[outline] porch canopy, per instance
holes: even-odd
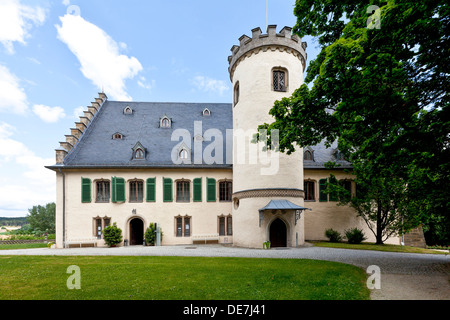
[[[287,200],[272,200],[263,208],[259,209],[260,216],[259,219],[259,224],[261,228],[261,223],[264,217],[264,214],[265,210],[294,210],[295,212],[295,222],[297,225],[297,222],[300,218],[301,212],[305,210],[310,210],[311,212],[311,209],[299,206]]]

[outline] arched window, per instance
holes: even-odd
[[[233,97],[234,106],[236,106],[239,101],[240,95],[240,87],[239,82],[237,82],[234,88],[234,99]]]
[[[187,160],[189,158],[189,154],[187,150],[186,149],[182,149],[179,153],[179,155],[180,159],[185,160]]]
[[[311,151],[307,150],[306,152],[305,150],[304,156],[304,160],[311,161],[313,160],[313,156]]]
[[[145,157],[145,152],[140,148],[138,148],[135,152],[135,159],[140,160],[144,159]]]
[[[125,108],[123,113],[127,115],[131,115],[133,112],[132,108],[129,106],[128,106]]]
[[[208,117],[212,114],[211,113],[209,109],[207,107],[203,112],[203,116]]]
[[[163,128],[171,128],[171,120],[167,117],[166,116],[161,119],[160,127]]]

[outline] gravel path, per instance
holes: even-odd
[[[69,256],[85,255],[94,256],[131,256],[135,255],[148,256],[192,256],[225,257],[274,258],[307,259],[313,259],[340,262],[355,265],[366,270],[370,266],[374,265],[379,267],[381,272],[381,289],[375,289],[371,291],[371,300],[450,300],[450,255],[444,255],[400,253],[358,250],[311,247],[274,249],[268,250],[239,248],[210,245],[206,246],[192,245],[185,246],[155,247],[134,246],[130,247],[105,248],[53,249],[36,249],[0,251],[0,255],[46,255]]]

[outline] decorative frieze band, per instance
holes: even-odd
[[[271,188],[269,189],[256,189],[246,190],[234,193],[232,197],[239,200],[249,198],[259,198],[278,197],[280,198],[285,197],[304,198],[304,191],[299,189],[279,188]]]

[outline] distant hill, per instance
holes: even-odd
[[[0,217],[0,226],[22,226],[28,224],[27,219],[26,217],[13,218],[11,217]]]

